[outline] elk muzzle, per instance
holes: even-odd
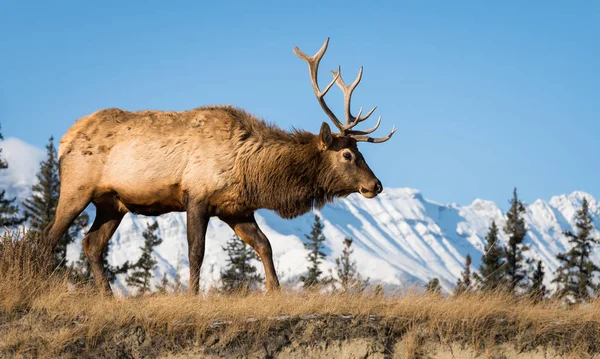
[[[382,192],[383,188],[381,182],[377,179],[374,180],[361,186],[360,187],[359,191],[361,195],[362,195],[366,198],[373,198],[377,196],[378,194]]]

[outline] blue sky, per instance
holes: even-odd
[[[362,144],[360,149],[385,186],[419,188],[426,197],[445,203],[469,204],[475,197],[493,200],[505,208],[515,185],[526,202],[580,189],[600,198],[600,166],[598,160],[600,127],[600,6],[597,2],[506,1],[500,2],[316,2],[216,2],[151,1],[137,2],[52,2],[4,1],[0,6],[0,118],[4,137],[17,137],[42,148],[51,134],[59,139],[76,119],[102,108],[184,110],[210,104],[234,104],[286,129],[295,127],[317,132],[322,121],[327,121],[312,93],[305,63],[293,54],[293,46],[313,54],[329,35],[329,49],[322,62],[321,84],[330,79],[328,71],[340,65],[348,82],[363,65],[365,73],[352,101],[355,108],[379,105],[376,113],[384,118],[377,134],[384,135],[394,124],[399,131],[385,144]],[[336,87],[326,100],[341,117],[342,98]]]

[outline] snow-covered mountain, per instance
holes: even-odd
[[[36,174],[39,169],[39,164],[44,158],[44,151],[21,140],[16,138],[8,138],[0,142],[0,147],[2,151],[0,155],[8,162],[9,166],[8,170],[0,172],[0,190],[6,190],[6,196],[9,198],[17,197],[22,200],[31,193],[31,186],[36,182]]]
[[[315,213],[321,217],[325,225],[327,256],[325,272],[334,268],[334,261],[341,253],[345,236],[354,238],[354,254],[361,276],[370,278],[371,282],[380,282],[390,287],[405,288],[438,277],[446,290],[451,290],[463,268],[466,255],[470,253],[475,269],[479,266],[484,246],[484,238],[493,219],[501,229],[505,221],[503,211],[493,202],[479,199],[466,206],[440,204],[425,198],[418,190],[406,188],[387,188],[376,199],[366,199],[358,195],[352,195],[316,211],[291,220],[281,219],[271,211],[263,210],[256,212],[259,225],[271,241],[277,271],[281,282],[294,283],[305,270],[307,253],[302,244],[305,234],[309,234]],[[526,207],[527,241],[531,246],[527,256],[544,261],[546,273],[553,273],[558,265],[556,254],[566,250],[568,243],[562,232],[573,228],[575,213],[580,208],[583,198],[588,199],[596,228],[600,228],[600,203],[589,194],[577,191],[570,194],[552,197],[549,201],[538,200]],[[178,272],[185,284],[188,276],[186,221],[184,213],[172,213],[157,217],[163,242],[156,250],[158,264],[154,278],[157,283],[165,272],[170,279]],[[17,139],[8,139],[0,143],[3,153],[9,164],[9,169],[0,179],[0,185],[21,198],[27,195],[33,183],[39,162],[44,152]],[[153,218],[128,214],[112,239],[109,261],[115,266],[138,258],[143,244],[142,231]],[[202,272],[202,285],[206,287],[216,283],[226,260],[226,254],[222,248],[234,232],[219,219],[213,218],[210,222],[207,236],[205,257]],[[68,248],[68,260],[77,260],[82,242],[77,241]],[[595,262],[600,263],[600,251],[597,247],[593,254]],[[501,241],[505,243],[507,238],[501,230]],[[546,276],[547,284],[551,288],[550,276]]]

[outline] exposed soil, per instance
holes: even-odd
[[[64,349],[50,356],[61,358],[170,358],[175,359],[206,358],[386,358],[585,358],[597,357],[574,350],[567,354],[560,346],[555,348],[528,341],[527,331],[523,332],[518,337],[506,338],[499,336],[496,343],[470,343],[458,336],[451,341],[430,336],[430,330],[413,325],[408,319],[396,318],[359,317],[339,315],[307,315],[299,317],[280,316],[261,321],[250,318],[246,321],[245,328],[230,328],[227,322],[216,321],[202,333],[198,333],[191,323],[173,323],[169,328],[148,330],[140,326],[130,325],[109,335],[102,335],[103,340],[91,341],[83,329],[79,335],[74,335],[79,325],[76,321],[66,322],[58,318],[52,318],[42,315],[26,315],[19,319],[0,325],[0,336],[10,335],[11,330],[40,332],[40,327],[50,330],[64,330],[69,342],[58,345]],[[39,335],[39,345],[33,345],[30,352],[21,347],[16,352],[6,351],[0,353],[1,358],[24,357],[48,357],[43,350],[43,335]]]

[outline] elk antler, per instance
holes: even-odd
[[[297,47],[294,47],[294,53],[300,58],[308,63],[312,86],[318,101],[324,111],[340,131],[340,135],[352,137],[359,142],[366,142],[381,143],[389,140],[396,131],[395,126],[387,136],[379,138],[373,138],[367,135],[377,130],[381,122],[381,116],[379,116],[377,123],[373,128],[366,130],[352,130],[356,125],[368,119],[375,110],[377,106],[370,110],[365,116],[361,117],[362,111],[362,107],[360,108],[357,116],[355,118],[351,113],[351,99],[353,91],[361,81],[363,68],[361,67],[358,75],[354,82],[350,85],[346,85],[343,80],[341,74],[341,69],[338,65],[338,71],[332,71],[334,78],[322,92],[319,88],[317,76],[320,61],[326,51],[329,40],[329,36],[323,45],[316,54],[312,56],[308,56]],[[341,123],[325,102],[324,97],[335,82],[343,92],[344,96],[345,120],[345,124]]]

